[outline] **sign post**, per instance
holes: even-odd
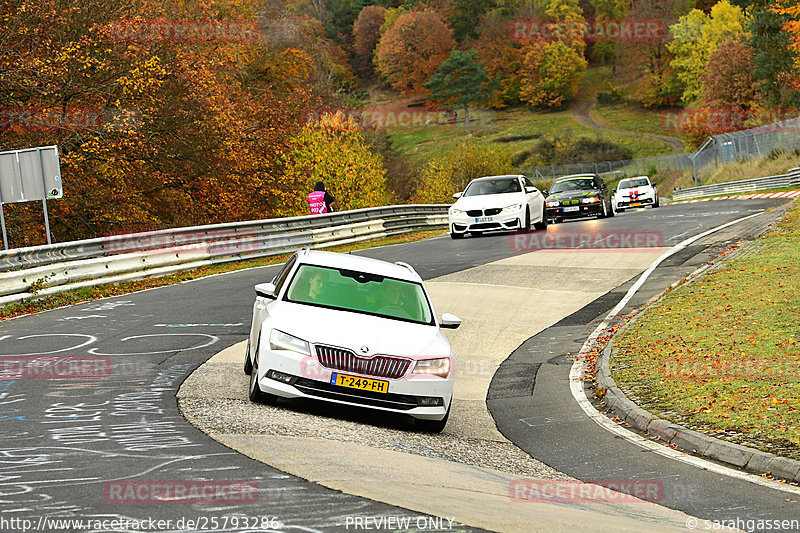
[[[42,200],[47,243],[51,245],[51,238],[47,205],[47,199],[55,199],[63,197],[63,192],[58,151],[58,146],[48,146],[20,150],[0,152],[0,220],[2,227],[5,249],[8,249],[7,235],[2,204]]]

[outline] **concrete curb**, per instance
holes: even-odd
[[[760,475],[769,472],[777,478],[800,483],[800,461],[790,459],[715,438],[660,418],[640,407],[628,398],[617,386],[611,375],[610,362],[615,338],[643,315],[647,307],[630,320],[610,339],[601,353],[597,364],[596,381],[597,385],[606,389],[604,401],[619,417],[632,427],[656,438],[664,444],[725,463],[736,468]]]

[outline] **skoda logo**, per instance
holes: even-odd
[[[369,353],[369,349],[367,346],[364,346],[360,347],[360,352],[363,354],[367,354]]]

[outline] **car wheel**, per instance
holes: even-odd
[[[601,201],[602,210],[601,212],[598,216],[598,218],[605,218],[608,216],[607,211],[607,207],[605,202],[603,201]]]
[[[526,208],[524,224],[523,228],[523,231],[530,231],[531,227],[531,219],[530,212],[529,208]]]
[[[609,217],[613,217],[615,214],[614,205],[612,201],[610,204],[609,202],[609,208],[607,212],[607,216]]]
[[[444,417],[440,420],[433,420],[415,419],[415,427],[420,431],[432,433],[441,433],[444,429],[448,420],[450,412],[450,408],[452,405],[452,398],[451,403]]]
[[[460,239],[464,237],[464,234],[456,233],[451,232],[450,235],[451,239]]]
[[[535,229],[538,230],[545,230],[547,229],[548,221],[546,216],[546,212],[543,206],[542,215],[540,222],[534,224]]]
[[[654,208],[658,208],[660,205],[659,199],[656,195],[655,202],[653,205]]]
[[[277,397],[273,395],[262,392],[258,383],[258,358],[260,346],[260,336],[259,334],[258,346],[255,359],[254,358],[252,371],[250,375],[249,386],[249,391],[248,395],[250,400],[255,403],[261,403],[273,405],[277,403]]]
[[[250,356],[250,343],[248,338],[246,351],[244,361],[244,366],[243,370],[245,375],[251,375],[253,369],[253,365]]]

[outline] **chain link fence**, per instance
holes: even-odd
[[[641,175],[649,175],[670,171],[692,171],[696,185],[700,185],[702,181],[721,166],[729,162],[761,158],[775,152],[790,152],[800,148],[800,117],[745,130],[717,135],[708,138],[697,152],[628,160],[540,166],[520,169],[520,173],[524,174],[535,180],[554,179],[559,176],[583,173],[595,173],[608,180],[612,180]]]

